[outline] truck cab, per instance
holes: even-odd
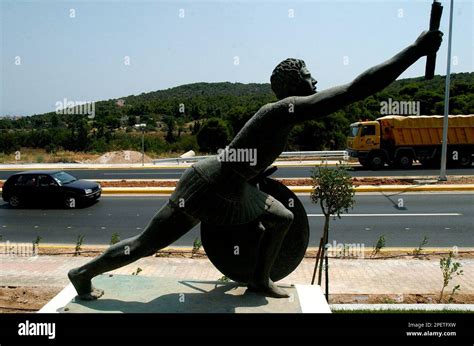
[[[378,121],[360,121],[350,125],[350,132],[347,141],[347,149],[349,156],[358,158],[360,163],[365,167],[373,165],[369,163],[369,154],[380,149],[380,139],[381,141],[380,124]],[[380,169],[383,165],[383,160],[380,162],[376,160],[375,165]]]

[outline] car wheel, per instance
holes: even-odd
[[[20,206],[21,202],[19,197],[15,195],[12,195],[9,200],[9,203],[11,206],[16,208],[16,207]]]
[[[77,206],[77,202],[75,197],[71,196],[67,196],[64,201],[64,204],[66,208],[72,209],[76,207]]]

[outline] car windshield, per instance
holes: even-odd
[[[359,126],[351,126],[350,133],[350,137],[356,137],[358,133],[359,129]]]
[[[69,174],[65,172],[60,172],[52,174],[52,176],[58,183],[63,184],[67,184],[77,180],[76,178]]]

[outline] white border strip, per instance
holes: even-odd
[[[75,289],[71,283],[70,283],[60,292],[44,306],[36,313],[59,313],[61,309],[65,307],[73,299],[74,299],[77,294]]]
[[[298,296],[302,313],[331,313],[331,310],[325,298],[320,286],[316,285],[301,285],[297,284],[295,285]]]

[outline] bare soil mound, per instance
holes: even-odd
[[[116,151],[108,152],[104,154],[96,159],[92,160],[87,163],[104,164],[117,164],[138,163],[142,163],[142,154],[137,151],[123,150],[121,151]],[[152,159],[145,154],[144,159],[144,163],[151,163]]]

